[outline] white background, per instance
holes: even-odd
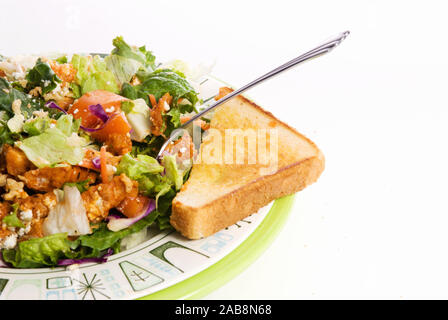
[[[178,58],[193,62],[215,63],[214,74],[235,86],[239,86],[341,31],[351,30],[350,37],[330,54],[308,63],[252,90],[248,95],[265,108],[315,141],[326,156],[326,169],[317,183],[298,194],[287,224],[273,244],[257,261],[235,279],[206,297],[212,299],[254,299],[383,298],[387,299],[448,298],[448,216],[447,193],[448,175],[447,130],[448,21],[443,1],[133,1],[1,1],[0,52],[6,55],[55,51],[103,52],[112,50],[111,39],[122,34],[128,42],[138,45],[146,44],[157,56],[165,59]]]

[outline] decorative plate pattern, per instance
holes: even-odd
[[[172,230],[162,232],[150,229],[147,241],[131,249],[112,256],[103,264],[91,263],[60,268],[22,269],[0,268],[0,299],[79,299],[86,300],[109,299],[132,299],[153,293],[182,281],[198,273],[214,264],[239,246],[257,227],[261,223],[272,205],[268,205],[259,211],[236,224],[204,239],[196,240],[189,240]]]

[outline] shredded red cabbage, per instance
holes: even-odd
[[[96,157],[91,160],[91,161],[93,165],[96,169],[100,169],[101,167],[101,161],[100,157]]]
[[[113,213],[109,214],[104,220],[105,221],[109,221],[115,219],[123,219],[126,217],[122,217],[124,216],[119,214]]]
[[[67,112],[62,108],[55,103],[56,102],[50,101],[45,104],[46,107],[60,110],[62,112],[65,114],[67,114]]]
[[[88,107],[89,109],[92,113],[94,115],[97,117],[104,123],[108,121],[109,117],[100,103],[95,105],[91,105]]]
[[[91,132],[95,132],[102,129],[103,127],[104,129],[105,123],[103,123],[100,127],[96,128],[90,128],[80,125],[80,128],[84,130],[84,131]]]
[[[155,209],[156,205],[155,200],[153,199],[149,199],[149,202],[143,213],[133,218],[122,218],[110,215],[108,217],[109,222],[108,222],[107,226],[109,230],[116,232],[126,228],[132,225],[147,216]]]
[[[104,128],[107,122],[110,118],[106,113],[103,108],[101,104],[96,104],[98,105],[91,105],[89,106],[89,110],[97,117],[102,121],[102,125],[100,127],[94,128],[89,128],[81,125],[80,128],[88,132],[95,132],[100,130]]]
[[[58,266],[66,266],[70,265],[75,264],[92,263],[90,262],[97,263],[102,263],[107,262],[109,256],[110,257],[113,253],[113,249],[109,248],[106,253],[102,256],[97,258],[93,258],[73,259],[63,259],[58,261]]]

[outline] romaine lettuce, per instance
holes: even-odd
[[[198,101],[198,97],[193,87],[192,87],[181,73],[173,71],[169,69],[160,69],[151,73],[141,74],[140,77],[141,84],[136,86],[136,91],[142,91],[146,94],[153,94],[157,100],[166,93],[169,93],[173,98],[173,105],[176,106],[179,99],[184,98],[188,100],[193,107]]]
[[[53,266],[57,265],[58,260],[68,256],[72,256],[73,254],[70,247],[70,242],[67,238],[67,233],[60,233],[41,238],[35,238],[25,241],[19,242],[19,243],[16,249],[7,249],[2,251],[4,261],[11,264],[17,268],[31,268],[47,266]]]
[[[81,119],[73,119],[73,115],[62,115],[57,121],[56,126],[62,133],[68,137],[70,137],[73,133],[77,133],[79,130],[81,122]]]
[[[152,71],[155,67],[155,56],[143,46],[138,48],[129,46],[123,39],[120,35],[113,40],[113,44],[115,48],[112,50],[111,55],[115,55],[134,60],[138,62],[147,69],[149,68]]]
[[[72,241],[68,239],[67,233],[59,233],[40,238],[35,238],[20,242],[15,249],[3,249],[1,253],[4,261],[11,264],[17,268],[27,268],[50,267],[57,266],[59,261],[63,259],[73,259],[96,258],[103,256],[106,249],[113,248],[115,253],[120,252],[120,243],[123,238],[129,235],[139,232],[143,229],[151,226],[159,216],[159,212],[154,211],[146,217],[140,220],[128,228],[115,232],[111,231],[107,229],[106,223],[102,223],[92,234],[80,236],[76,240]]]
[[[53,71],[48,63],[44,62],[39,58],[33,68],[29,70],[26,76],[27,84],[26,86],[28,91],[37,87],[41,87],[43,95],[53,90],[57,87],[57,83],[61,82],[61,80]]]
[[[175,186],[176,190],[180,190],[182,186],[183,182],[183,176],[182,172],[178,169],[176,162],[176,156],[174,155],[165,155],[162,160],[162,163],[165,168],[167,177],[172,183]]]
[[[142,141],[150,134],[151,130],[150,110],[146,102],[142,99],[137,99],[135,100],[127,100],[122,102],[122,109],[125,113],[127,119],[132,128],[131,139],[135,141]]]
[[[12,212],[11,212],[2,219],[2,223],[4,223],[9,227],[16,227],[23,228],[25,227],[23,223],[17,216],[17,214],[19,206],[18,204],[13,204],[12,207]]]
[[[133,59],[128,58],[113,54],[112,54],[104,58],[108,69],[113,73],[120,84],[122,84],[130,81],[137,71],[142,65],[141,63]]]
[[[71,63],[77,71],[76,80],[76,84],[72,84],[72,88],[76,98],[85,93],[99,89],[105,90],[116,93],[119,93],[119,86],[113,73],[107,69],[106,62],[101,57],[97,55],[92,58],[91,56],[83,56],[76,54],[72,57]]]
[[[75,134],[79,127],[79,121],[73,121],[72,115],[63,115],[57,122],[56,126],[48,128],[41,134],[30,137],[17,142],[16,145],[23,151],[31,162],[38,167],[43,167],[52,166],[59,163],[64,162],[75,165],[81,162],[84,156],[84,147],[88,142],[84,139]]]
[[[31,136],[39,135],[40,134],[50,127],[51,119],[49,118],[36,118],[24,123],[23,127],[23,131],[27,133]]]
[[[118,231],[110,231],[107,227],[107,223],[102,223],[96,230],[93,234],[81,236],[76,240],[80,245],[84,247],[88,247],[96,251],[102,251],[112,247],[116,253],[119,251],[119,244],[120,240],[129,235],[140,231],[144,228],[148,227],[155,221],[159,214],[157,211],[154,211],[144,218],[138,221],[129,227]]]
[[[31,98],[25,93],[15,88],[5,79],[0,77],[0,111],[6,112],[7,119],[15,115],[12,109],[12,105],[15,100],[20,100],[21,104],[20,106],[21,112],[24,116],[26,120],[31,117],[33,112],[42,109],[46,111],[49,109],[44,107],[42,99]]]
[[[137,180],[144,177],[147,174],[157,174],[163,172],[164,168],[158,163],[156,159],[146,155],[139,155],[135,158],[128,154],[125,154],[122,158],[117,168],[116,174],[118,175],[124,172],[130,179]]]

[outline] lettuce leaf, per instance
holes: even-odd
[[[182,74],[168,69],[160,69],[151,73],[141,74],[140,77],[141,84],[136,86],[136,91],[142,91],[146,94],[153,94],[158,101],[165,93],[169,93],[173,98],[173,105],[176,106],[179,99],[183,98],[187,99],[193,107],[199,100],[197,94],[193,88]]]
[[[102,223],[96,230],[93,234],[80,236],[76,241],[79,245],[84,247],[88,247],[96,251],[101,251],[105,250],[109,248],[114,248],[115,253],[119,252],[119,242],[125,237],[131,234],[141,231],[142,229],[152,225],[157,218],[159,214],[157,211],[154,211],[147,216],[129,227],[116,232],[110,231],[107,227],[107,223]]]
[[[180,190],[182,186],[183,182],[183,176],[182,172],[178,169],[176,162],[176,156],[174,155],[165,155],[162,160],[162,163],[165,168],[167,177],[172,183],[175,186],[176,190]]]
[[[131,59],[139,63],[147,69],[151,69],[151,71],[155,69],[155,57],[151,51],[146,50],[146,47],[144,46],[138,48],[132,47],[125,42],[122,36],[118,36],[113,40],[113,44],[115,48],[112,50],[111,55],[115,55]]]
[[[141,193],[149,197],[156,199],[156,211],[158,215],[156,219],[156,224],[161,230],[171,228],[169,221],[171,213],[171,203],[176,194],[176,190],[181,188],[183,181],[183,176],[177,169],[175,159],[168,159],[163,162],[163,166],[159,165],[156,159],[149,156],[140,154],[134,158],[129,154],[125,154],[118,166],[116,174],[125,173],[129,178],[137,181],[139,185],[139,189]],[[161,173],[165,170],[165,174]]]
[[[166,176],[161,175],[165,168],[159,164],[157,160],[147,155],[138,155],[134,158],[129,154],[125,154],[122,158],[117,168],[116,175],[124,173],[131,179],[137,181],[139,185],[139,189],[144,195],[152,197],[157,197],[162,190],[170,189],[172,185]]]
[[[62,115],[57,121],[56,126],[62,133],[68,137],[69,137],[74,133],[78,133],[80,127],[81,121],[81,119],[73,119],[73,115]]]
[[[140,76],[141,84],[134,86],[127,83],[123,84],[121,91],[121,95],[132,100],[141,99],[145,100],[146,104],[150,106],[149,94],[153,94],[157,100],[166,93],[169,93],[173,98],[170,110],[163,114],[163,119],[166,126],[164,132],[165,136],[169,136],[174,129],[178,128],[181,124],[180,119],[182,114],[188,113],[196,111],[195,106],[199,99],[195,91],[182,74],[168,69],[161,69],[154,72],[141,74]],[[153,150],[152,154],[155,154],[163,143],[163,137],[156,137],[147,141]],[[185,99],[189,101],[189,104],[178,104],[179,99]]]
[[[72,259],[95,258],[103,256],[106,250],[110,248],[114,249],[115,254],[120,251],[120,243],[123,238],[131,234],[137,233],[153,224],[160,214],[154,210],[151,214],[125,229],[115,232],[108,230],[106,223],[102,223],[92,234],[80,236],[76,240],[72,241],[68,239],[67,233],[60,233],[51,235],[41,238],[35,238],[20,242],[15,249],[3,249],[1,253],[4,261],[11,264],[16,268],[28,268],[51,267],[57,266],[59,260],[64,259]]]
[[[2,219],[2,222],[6,224],[9,227],[16,227],[23,228],[25,227],[23,223],[17,216],[17,214],[19,206],[18,204],[13,204],[12,207],[13,210],[7,215]]]
[[[111,54],[105,58],[106,65],[108,69],[113,73],[120,84],[122,84],[130,81],[135,74],[142,65],[141,63],[135,60],[117,55]]]
[[[61,82],[61,80],[53,71],[48,63],[44,62],[39,58],[33,68],[29,70],[26,76],[27,84],[27,91],[31,90],[39,86],[42,90],[42,95],[52,91],[57,87],[57,83]]]
[[[91,56],[85,56],[74,54],[72,58],[71,63],[77,71],[76,80],[75,79],[76,84],[72,84],[72,88],[76,98],[79,97],[85,93],[99,89],[105,90],[116,93],[119,93],[119,86],[113,73],[107,69],[106,62],[101,57],[97,55],[92,58]]]
[[[128,154],[125,154],[122,158],[117,168],[116,174],[118,175],[124,173],[131,179],[137,180],[143,177],[147,174],[157,174],[163,172],[164,168],[159,164],[157,160],[149,156],[145,155],[139,155],[135,158]]]
[[[25,93],[15,88],[5,79],[0,77],[0,110],[5,112],[8,119],[14,115],[12,108],[12,103],[16,100],[21,100],[21,111],[25,118],[26,119],[30,118],[33,112],[41,109],[47,112],[49,109],[45,107],[42,99],[31,98]]]
[[[138,99],[134,100],[128,100],[122,102],[122,109],[125,113],[127,119],[132,128],[131,139],[135,141],[143,141],[151,132],[150,109],[146,103],[143,99]]]
[[[81,162],[84,156],[84,147],[87,143],[86,139],[79,137],[76,133],[79,128],[79,121],[73,121],[72,115],[63,115],[58,120],[55,127],[49,128],[39,135],[32,136],[15,143],[23,151],[24,151],[28,159],[39,168],[43,167],[52,166],[59,163],[64,162],[75,165]]]
[[[82,180],[84,181],[74,182],[66,182],[62,187],[62,189],[66,186],[76,187],[79,191],[81,193],[88,190],[89,188],[89,184],[90,180]]]
[[[35,238],[25,241],[19,242],[19,243],[16,249],[7,249],[2,251],[4,261],[11,264],[17,268],[32,268],[57,265],[58,260],[62,259],[68,256],[75,256],[71,251],[70,242],[67,238],[67,233],[60,233],[41,238]]]
[[[27,133],[31,136],[42,134],[45,130],[49,128],[51,122],[50,118],[36,118],[24,123],[23,127],[23,131]]]

